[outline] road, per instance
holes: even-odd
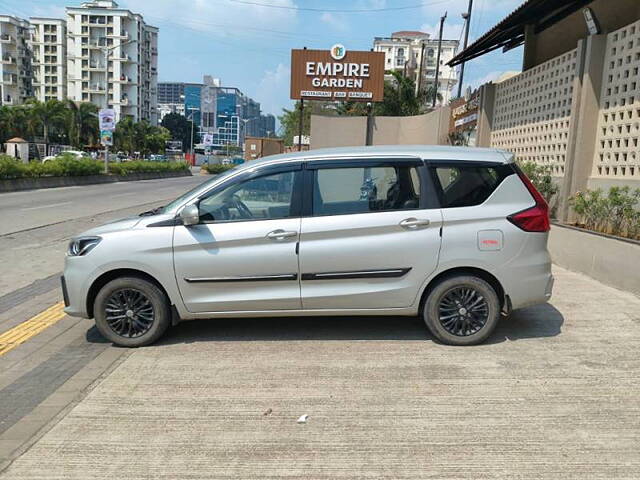
[[[39,219],[31,219],[30,230],[0,236],[0,476],[4,479],[309,478],[423,479],[427,478],[640,479],[640,315],[640,299],[579,274],[554,267],[556,286],[551,303],[517,311],[502,322],[486,344],[469,348],[451,348],[434,343],[418,318],[299,318],[243,319],[189,322],[173,327],[159,344],[136,350],[114,348],[99,335],[91,321],[55,315],[60,296],[57,277],[68,237],[92,225],[137,212],[146,206],[164,202],[170,189],[188,188],[185,180],[171,179],[154,183],[136,182],[142,194],[117,197],[118,210],[109,209],[92,187],[83,195],[78,188],[36,193],[61,204],[73,197],[85,206],[64,205]],[[18,330],[17,338],[42,317],[58,319],[28,340],[3,354],[2,335]],[[125,186],[104,185],[112,195]],[[295,422],[303,414],[310,415],[306,424]]]
[[[208,178],[196,175],[194,176],[138,181],[44,189],[0,194],[0,236],[50,224],[123,209],[128,207],[174,198]]]

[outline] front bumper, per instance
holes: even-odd
[[[64,311],[68,315],[77,317],[88,318],[87,307],[86,302],[88,290],[92,280],[91,275],[87,275],[87,271],[91,272],[94,266],[84,257],[67,257],[65,261],[65,267],[63,276],[61,282],[65,306]]]
[[[60,278],[63,297],[65,308],[70,306],[70,305],[67,288],[65,279],[64,275],[60,277]]]

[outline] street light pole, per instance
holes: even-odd
[[[441,17],[439,34],[438,47],[436,65],[435,80],[434,91],[433,96],[432,107],[435,108],[438,94],[439,80],[439,72],[441,52],[442,43],[443,29],[444,23],[447,16],[447,11],[443,17]]]
[[[470,28],[471,15],[472,13],[473,0],[469,0],[468,8],[468,12],[462,14],[462,16],[465,21],[465,34],[463,50],[466,50],[468,44],[468,40]],[[458,99],[462,96],[463,83],[465,64],[464,60],[460,67],[460,75],[458,89]]]

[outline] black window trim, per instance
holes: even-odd
[[[513,163],[507,163],[495,161],[458,160],[457,160],[425,160],[426,167],[430,181],[433,186],[433,190],[437,204],[439,209],[460,208],[466,208],[477,207],[483,203],[473,205],[457,207],[450,207],[444,206],[444,190],[435,170],[438,168],[456,167],[484,167],[488,168],[507,167],[511,167],[512,173],[503,177],[499,184],[495,187],[494,191],[498,188],[507,177],[517,173]]]
[[[274,219],[268,218],[239,219],[204,222],[200,221],[197,225],[212,225],[258,221],[281,220],[300,218],[302,215],[302,199],[304,190],[303,179],[303,164],[299,162],[282,164],[267,165],[243,173],[233,177],[198,196],[193,203],[197,205],[203,200],[224,190],[235,185],[254,179],[279,173],[295,172],[291,198],[290,213],[288,217]]]
[[[303,179],[303,185],[302,218],[352,215],[371,214],[377,214],[389,212],[394,212],[439,209],[440,204],[433,180],[429,174],[424,159],[417,157],[390,156],[386,157],[338,158],[332,159],[312,160],[304,162]],[[420,184],[420,190],[419,207],[414,209],[398,209],[352,213],[319,215],[313,215],[313,189],[315,185],[314,177],[318,169],[362,168],[389,167],[402,166],[415,167],[418,173]]]

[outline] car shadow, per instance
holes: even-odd
[[[250,341],[378,340],[395,341],[422,340],[432,341],[433,337],[428,332],[421,318],[415,317],[356,317],[315,317],[234,318],[187,321],[172,327],[158,344],[164,345],[201,342]],[[543,304],[513,312],[509,317],[501,319],[497,328],[485,343],[493,344],[508,341],[559,336],[564,320],[562,314],[550,304]]]

